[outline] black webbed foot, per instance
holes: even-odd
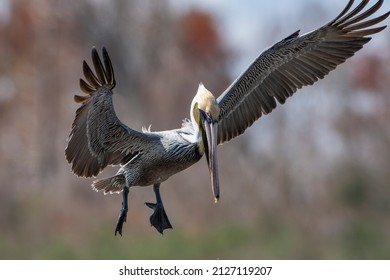
[[[159,233],[163,234],[163,231],[166,229],[172,228],[172,226],[165,211],[161,198],[159,188],[160,188],[160,184],[155,184],[153,187],[156,197],[156,203],[152,203],[148,202],[145,203],[148,207],[154,210],[153,214],[150,217],[150,222],[152,226],[156,228]]]
[[[172,228],[172,225],[171,225],[167,215],[163,206],[161,203],[155,203],[145,202],[146,205],[150,208],[154,210],[153,214],[150,217],[150,222],[152,226],[156,228],[159,233],[163,234],[164,229]]]
[[[128,209],[128,199],[129,187],[124,187],[122,194],[122,207],[120,211],[118,219],[116,224],[115,231],[115,236],[116,236],[118,232],[122,237],[122,233],[123,223],[126,222]]]

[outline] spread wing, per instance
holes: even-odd
[[[82,105],[77,109],[76,114],[68,140],[68,144],[65,150],[66,159],[71,165],[73,171],[76,175],[88,177],[95,176],[108,165],[124,164],[143,150],[148,148],[153,141],[153,135],[139,132],[131,129],[122,123],[118,118],[114,110],[112,99],[113,91],[112,91],[115,86],[115,79],[112,65],[106,49],[103,46],[103,64],[96,49],[92,48],[92,59],[96,74],[95,74],[84,60],[83,65],[83,70],[86,80],[80,79],[80,86],[82,91],[88,95],[82,96],[75,95],[74,100]]]
[[[259,118],[264,114],[268,114],[277,106],[277,101],[282,104],[299,89],[304,86],[312,84],[326,75],[363,47],[371,38],[366,36],[378,33],[387,26],[371,27],[389,17],[389,12],[376,18],[365,20],[375,12],[383,5],[383,0],[379,0],[375,5],[363,12],[362,11],[370,1],[364,0],[351,11],[354,1],[350,0],[346,7],[333,21],[318,29],[300,36],[298,31],[277,43],[262,53],[249,67],[246,71],[233,82],[217,100],[220,107],[220,120],[218,134],[218,142],[223,143],[241,134]]]

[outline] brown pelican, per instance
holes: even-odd
[[[211,184],[214,198],[217,203],[220,195],[219,188],[217,153],[217,145],[240,135],[260,117],[271,112],[277,106],[277,101],[282,104],[300,88],[312,84],[326,75],[364,46],[371,38],[367,36],[383,31],[386,26],[372,27],[387,18],[390,12],[374,18],[366,20],[382,6],[382,0],[363,11],[370,0],[363,0],[352,10],[354,0],[350,0],[344,10],[332,21],[320,28],[300,36],[299,30],[262,52],[246,70],[216,99],[201,83],[190,107],[190,120],[185,120],[181,128],[167,131],[153,132],[145,129],[141,132],[131,129],[119,120],[113,108],[112,98],[115,85],[114,71],[108,54],[104,46],[102,51],[103,63],[96,49],[92,48],[92,60],[95,74],[84,60],[83,71],[86,80],[80,79],[81,90],[88,95],[74,97],[75,101],[82,104],[77,110],[65,152],[66,158],[75,174],[79,176],[90,177],[98,175],[107,165],[121,165],[119,171],[112,177],[95,181],[92,185],[93,189],[107,193],[122,193],[123,200],[115,231],[122,235],[122,228],[127,216],[129,187],[153,185],[157,202],[145,204],[154,210],[150,218],[151,223],[161,234],[166,229],[172,227],[164,208],[160,193],[160,184],[173,175],[196,163],[205,154],[211,177]]]

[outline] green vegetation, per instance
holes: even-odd
[[[390,45],[389,27],[378,35],[358,54],[314,86],[301,90],[283,105],[279,105],[272,114],[262,117],[240,138],[218,147],[222,198],[217,206],[211,200],[209,177],[205,158],[191,168],[172,177],[161,186],[164,203],[174,227],[162,236],[149,226],[148,218],[152,211],[142,204],[154,198],[151,188],[134,188],[130,195],[129,216],[122,237],[114,236],[113,228],[121,201],[120,195],[105,196],[89,189],[93,178],[80,178],[74,175],[64,156],[66,142],[78,105],[73,102],[73,96],[80,93],[79,84],[83,59],[90,61],[89,53],[92,46],[106,46],[112,56],[117,82],[114,98],[115,109],[122,121],[137,130],[152,123],[153,130],[174,129],[188,114],[198,82],[202,82],[217,95],[223,92],[234,78],[230,73],[245,70],[239,61],[252,61],[255,53],[301,27],[315,28],[324,23],[314,12],[308,17],[308,11],[322,11],[321,16],[327,20],[339,13],[326,4],[330,1],[303,1],[300,14],[270,22],[260,15],[241,30],[254,33],[249,46],[245,40],[240,43],[248,53],[226,44],[224,30],[229,32],[210,11],[193,9],[173,10],[170,1],[112,1],[102,6],[102,1],[47,1],[43,10],[31,0],[7,1],[9,8],[0,13],[0,53],[2,60],[0,67],[0,259],[390,259],[390,100],[389,96],[390,58],[387,50]],[[117,167],[99,173],[99,179],[116,172]],[[245,13],[229,20],[238,25]],[[383,11],[388,11],[390,1],[385,1]],[[240,5],[247,7],[257,1],[244,2]]]
[[[386,239],[386,234],[369,222],[362,221],[353,226],[346,233],[342,241],[330,242],[316,242],[307,238],[304,233],[285,228],[280,224],[266,222],[259,224],[255,227],[247,226],[221,226],[208,231],[194,233],[175,230],[167,232],[163,237],[154,233],[134,236],[127,234],[123,237],[115,237],[109,229],[105,227],[85,237],[81,244],[66,242],[60,238],[48,240],[40,249],[30,244],[28,240],[21,240],[17,242],[0,236],[0,258],[5,259],[322,259],[326,258],[347,259],[390,259],[390,244]]]

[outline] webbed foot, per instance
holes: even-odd
[[[145,203],[148,207],[154,210],[153,214],[150,217],[150,222],[152,226],[156,228],[159,233],[163,234],[163,231],[166,229],[172,228],[172,226],[165,211],[161,198],[160,191],[159,192],[160,184],[156,184],[152,187],[155,193],[156,199],[156,203],[152,203],[148,202]]]
[[[164,207],[162,203],[155,203],[145,202],[146,205],[150,208],[154,210],[153,214],[150,217],[150,222],[152,226],[156,228],[159,233],[163,234],[164,229],[172,228],[172,226],[165,211]]]

